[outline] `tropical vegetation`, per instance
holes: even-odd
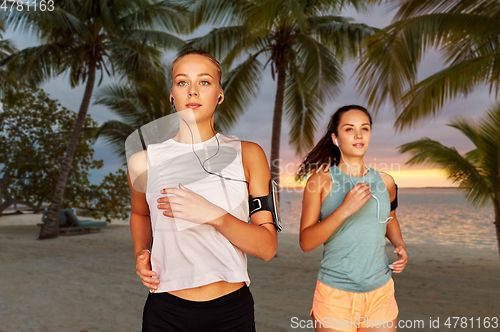
[[[395,126],[398,130],[413,127],[422,119],[438,115],[446,103],[467,95],[475,89],[486,85],[491,93],[497,96],[500,91],[500,6],[497,0],[386,0],[390,7],[398,8],[392,24],[384,28],[363,42],[364,48],[357,71],[358,75],[358,87],[365,92],[368,102],[376,111],[387,101],[392,102],[397,116]],[[430,48],[436,48],[442,55],[445,63],[444,68],[426,78],[419,80],[419,64]]]
[[[462,155],[453,147],[449,147],[429,138],[423,138],[419,140],[401,145],[398,149],[400,153],[409,153],[413,155],[405,164],[412,165],[418,165],[423,164],[436,165],[443,169],[452,182],[458,184],[458,189],[464,192],[466,199],[476,206],[484,206],[490,203],[493,205],[495,218],[494,223],[500,253],[500,103],[488,110],[485,116],[480,120],[476,122],[462,118],[456,119],[448,125],[457,129],[474,144],[474,148]]]
[[[64,155],[54,195],[46,221],[40,232],[40,239],[57,237],[59,233],[58,217],[72,163],[98,75],[100,83],[105,75],[122,77],[132,80],[139,79],[144,80],[153,78],[161,74],[162,49],[181,47],[182,39],[164,31],[183,32],[187,26],[184,15],[186,7],[177,1],[119,0],[100,1],[96,0],[67,0],[62,2],[56,2],[53,11],[28,10],[25,3],[24,9],[1,13],[3,22],[14,31],[22,30],[36,34],[40,45],[23,49],[5,58],[0,65],[5,66],[19,79],[33,85],[37,85],[63,73],[68,73],[71,87],[75,87],[80,84],[85,84],[85,91],[70,140]]]
[[[260,1],[216,1],[217,6],[211,1],[199,1],[191,8],[195,22],[202,21],[220,25],[204,36],[187,41],[183,49],[204,49],[222,61],[223,71],[228,72],[224,80],[225,101],[221,106],[221,118],[235,122],[259,92],[260,82],[267,66],[277,83],[272,126],[271,159],[271,177],[279,182],[280,166],[280,148],[282,121],[284,113],[290,125],[290,143],[298,155],[313,145],[315,132],[322,114],[322,107],[325,102],[330,101],[338,94],[343,81],[342,65],[345,60],[355,58],[359,53],[359,44],[367,37],[375,33],[377,29],[363,24],[355,23],[351,18],[340,16],[340,11],[344,6],[351,5],[360,10],[365,9],[367,4],[378,1],[292,0],[276,1],[270,0]]]
[[[24,205],[38,213],[46,204],[52,201],[61,167],[61,156],[65,152],[69,136],[73,129],[76,119],[76,113],[62,107],[58,101],[52,99],[42,90],[23,88],[17,92],[9,93],[2,99],[3,109],[0,113],[0,188],[2,200],[0,202],[0,214],[14,204]],[[90,172],[103,168],[103,161],[94,159],[93,138],[90,133],[84,131],[76,148],[68,179],[63,208],[71,207],[90,210],[93,217],[98,218],[103,217],[109,220],[113,218],[127,218],[129,198],[127,190],[127,182],[126,173],[120,169],[116,172],[108,174],[99,184],[90,184]],[[98,124],[87,114],[84,128],[95,126]]]

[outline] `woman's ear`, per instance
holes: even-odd
[[[223,102],[224,98],[224,94],[222,90],[221,91],[218,97],[218,102],[217,102],[219,105]]]
[[[332,142],[336,145],[338,146],[338,144],[336,136],[333,132],[331,135]]]

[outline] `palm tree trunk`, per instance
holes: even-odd
[[[271,174],[271,178],[275,180],[279,186],[280,166],[280,143],[284,98],[286,75],[286,69],[285,64],[281,63],[277,65],[278,72],[277,87],[273,119],[272,131],[271,152],[271,165],[270,170]]]
[[[495,220],[494,224],[496,229],[497,243],[498,243],[499,255],[500,253],[500,201],[495,201],[494,199],[495,215]]]
[[[45,221],[40,230],[39,239],[55,238],[59,236],[59,218],[60,208],[63,200],[65,189],[74,155],[78,142],[81,131],[84,125],[92,94],[95,82],[96,64],[92,61],[89,65],[89,73],[87,78],[87,82],[83,98],[72,135],[66,150],[64,158],[61,164],[61,171],[56,186],[55,192]]]
[[[9,207],[14,203],[14,199],[11,195],[8,189],[9,178],[8,173],[10,171],[8,168],[7,171],[6,169],[2,178],[0,178],[0,197],[2,197],[2,200],[0,200],[0,216],[2,215],[3,211]]]

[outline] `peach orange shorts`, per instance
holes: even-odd
[[[322,327],[346,332],[357,331],[358,328],[375,327],[397,327],[392,321],[396,319],[399,311],[394,294],[394,282],[392,278],[383,286],[370,292],[358,293],[340,290],[326,285],[318,280],[314,295],[313,305],[310,316],[320,322]]]

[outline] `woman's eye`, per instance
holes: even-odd
[[[345,130],[348,131],[352,130],[352,128],[348,128],[348,129]]]
[[[200,84],[203,85],[208,85],[211,83],[207,81],[201,81]]]
[[[187,85],[187,82],[185,81],[179,81],[177,84],[182,86]]]
[[[364,130],[369,131],[369,129],[367,128],[363,128]]]

